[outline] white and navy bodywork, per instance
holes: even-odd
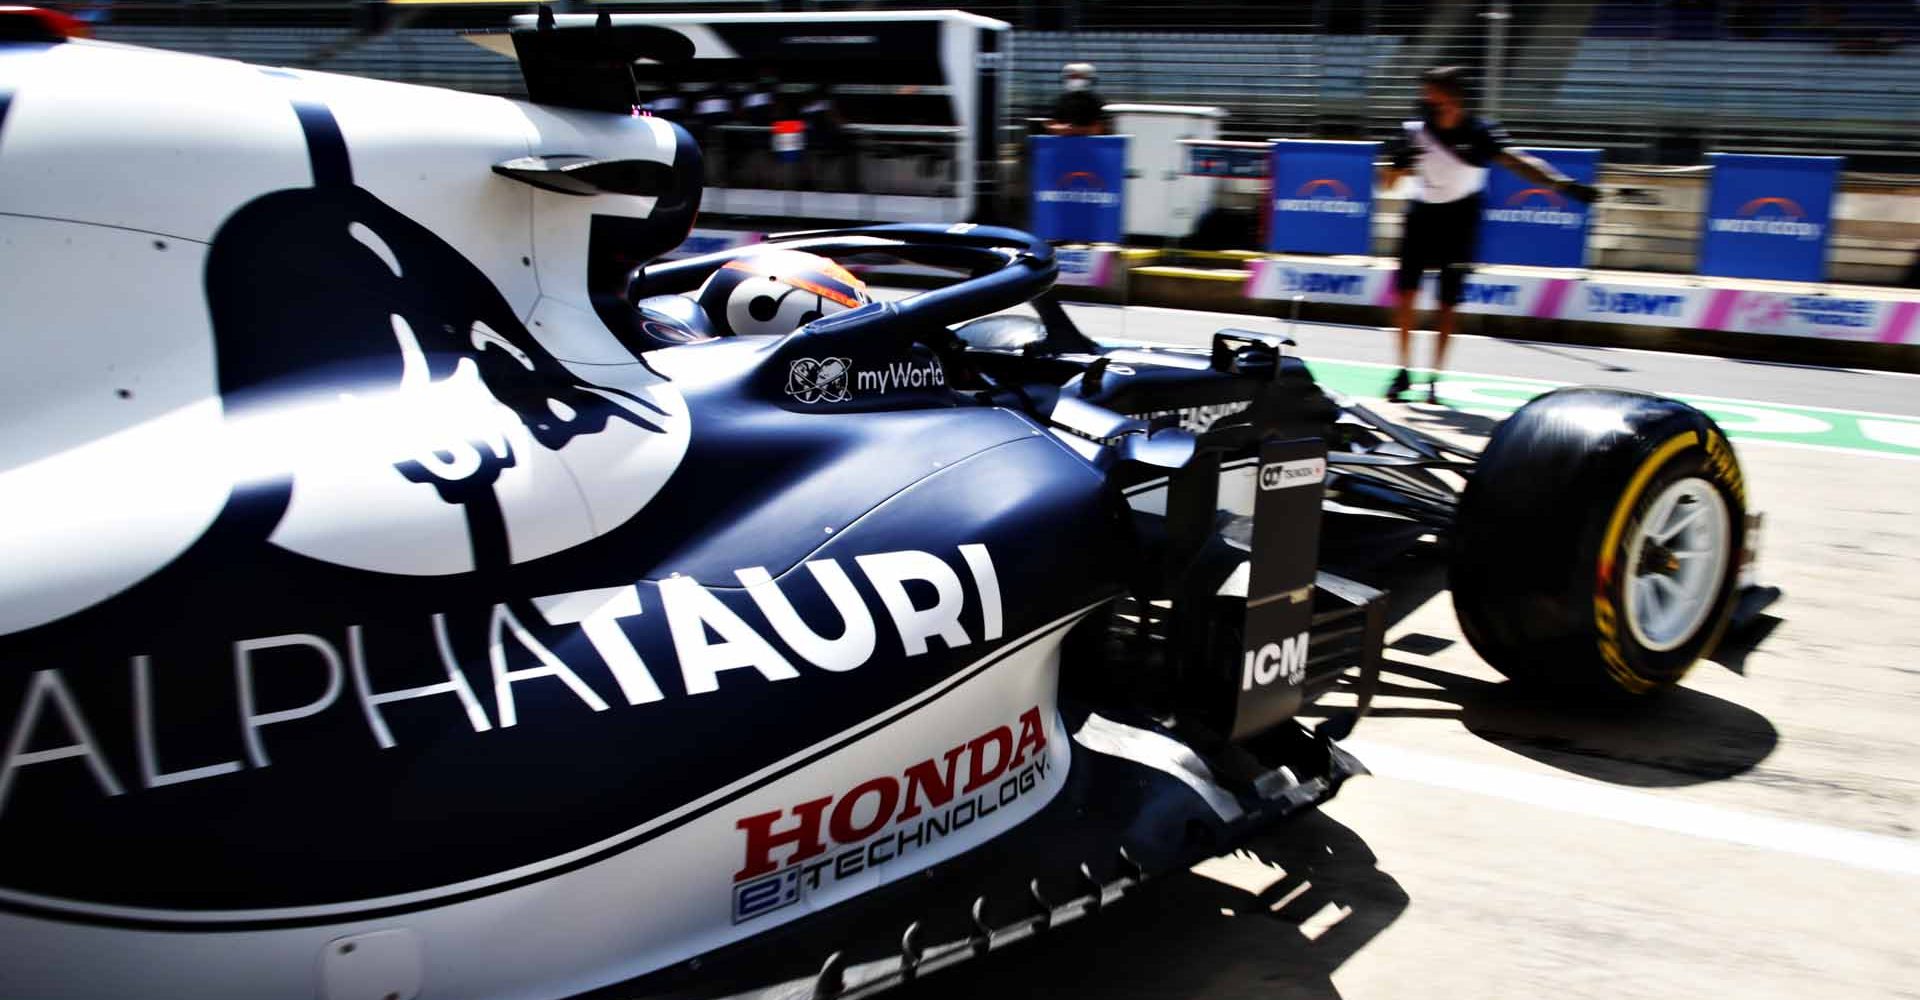
[[[664,349],[601,318],[593,275],[652,259],[684,238],[699,204],[699,151],[665,122],[71,41],[0,48],[0,273],[6,274],[8,453],[0,481],[0,659],[5,758],[0,764],[0,994],[27,996],[333,996],[362,971],[335,943],[365,933],[376,977],[459,997],[560,995],[619,981],[719,946],[974,845],[1046,803],[1067,766],[1050,670],[1066,627],[1113,592],[1099,571],[1101,476],[1014,413],[911,402],[922,383],[898,389],[885,411],[764,426],[785,395],[752,381],[768,337]],[[852,805],[816,813],[826,845],[898,826],[860,782],[905,772],[931,748],[966,747],[914,793],[920,810],[981,797],[996,815],[928,839],[897,866],[832,880],[770,913],[735,898],[750,847],[739,823],[839,794]],[[489,167],[567,155],[626,162],[656,193],[564,193]],[[983,483],[1023,483],[1020,517],[982,498]]]
[[[1062,638],[1119,591],[1115,518],[1105,475],[1024,413],[962,404],[935,354],[894,337],[712,337],[624,299],[627,272],[679,244],[700,205],[700,152],[668,122],[104,45],[51,40],[0,44],[0,270],[5,276],[7,436],[0,527],[0,994],[41,997],[563,996],[636,978],[870,891],[1016,828],[1059,794],[1073,757],[1055,694]],[[802,366],[816,392],[792,391]]]
[[[1455,494],[1434,473],[1469,461],[1327,398],[1277,337],[1222,330],[1209,352],[1103,348],[1080,335],[1051,296],[1053,249],[1021,232],[968,225],[882,227],[813,234],[671,263],[651,263],[684,240],[701,205],[701,153],[677,125],[606,109],[625,79],[593,59],[685,44],[638,30],[550,38],[538,48],[549,106],[70,40],[7,20],[0,41],[0,398],[8,428],[0,471],[0,996],[55,998],[540,998],[657,992],[718,968],[818,972],[815,996],[887,984],[1096,905],[1141,876],[1181,867],[1332,794],[1358,766],[1334,745],[1367,709],[1384,627],[1382,594],[1325,573],[1352,539],[1393,552],[1452,521]],[[730,262],[789,249],[952,269],[966,280],[904,300],[858,304],[777,336],[718,325],[690,296]],[[952,949],[890,929],[880,972],[850,968],[871,944],[839,939],[844,915],[932,892],[972,922]],[[1293,716],[1356,669],[1355,698],[1310,732]],[[955,886],[928,873],[985,859],[991,871]],[[992,315],[1032,301],[1037,320]]]

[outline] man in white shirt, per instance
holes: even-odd
[[[1411,395],[1411,330],[1419,288],[1427,270],[1439,270],[1437,341],[1427,401],[1437,402],[1436,384],[1444,363],[1447,341],[1455,327],[1456,309],[1473,259],[1489,165],[1496,162],[1528,180],[1587,204],[1597,199],[1597,189],[1561,175],[1547,163],[1512,148],[1512,140],[1501,125],[1468,113],[1465,72],[1459,67],[1437,67],[1423,75],[1420,119],[1403,123],[1403,133],[1391,146],[1391,164],[1383,177],[1390,188],[1411,170],[1417,182],[1403,230],[1400,265],[1396,280],[1399,370],[1388,387],[1387,399],[1402,402]]]

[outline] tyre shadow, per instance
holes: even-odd
[[[1193,871],[1148,882],[1110,910],[1050,932],[1042,938],[948,970],[897,991],[894,995],[915,1000],[948,1000],[992,996],[1000,1000],[1069,996],[1124,1000],[1199,997],[1222,1000],[1245,997],[1338,1000],[1331,975],[1406,910],[1409,898],[1396,880],[1378,868],[1373,853],[1355,832],[1316,810],[1265,832],[1237,852],[1203,863]]]
[[[1381,718],[1424,717],[1457,719],[1469,732],[1507,750],[1569,772],[1615,784],[1639,787],[1674,787],[1723,780],[1747,772],[1769,756],[1778,744],[1778,731],[1764,716],[1736,703],[1682,686],[1628,705],[1573,706],[1550,700],[1509,681],[1492,682],[1398,659],[1384,662],[1378,697],[1400,703],[1376,708],[1371,713]]]
[[[1389,645],[1371,715],[1382,719],[1415,717],[1457,720],[1471,733],[1509,751],[1571,773],[1630,787],[1674,787],[1723,780],[1749,771],[1772,754],[1779,740],[1777,729],[1763,715],[1741,705],[1683,685],[1629,703],[1577,703],[1509,681],[1467,676],[1416,660],[1453,646],[1455,641],[1417,633],[1403,633]],[[1389,630],[1445,589],[1445,568],[1432,559],[1407,559],[1391,567],[1374,584],[1389,590]],[[1757,622],[1727,638],[1714,660],[1738,673],[1752,650],[1769,635],[1780,619],[1764,616]]]

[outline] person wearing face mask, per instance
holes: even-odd
[[[1429,69],[1423,76],[1417,119],[1403,123],[1401,135],[1390,145],[1391,163],[1383,178],[1390,189],[1411,171],[1416,181],[1404,225],[1396,283],[1399,369],[1387,389],[1388,400],[1405,401],[1413,392],[1411,334],[1416,299],[1426,271],[1439,270],[1439,306],[1432,380],[1427,384],[1426,401],[1437,402],[1437,383],[1467,276],[1472,265],[1489,166],[1495,162],[1528,180],[1585,204],[1598,198],[1597,189],[1564,176],[1543,161],[1512,148],[1512,139],[1500,124],[1469,113],[1466,78],[1460,66]]]
[[[1063,91],[1055,102],[1047,128],[1049,134],[1068,136],[1105,135],[1111,131],[1111,119],[1105,110],[1105,99],[1093,88],[1098,76],[1095,67],[1089,63],[1072,63],[1062,67]]]

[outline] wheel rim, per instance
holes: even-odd
[[[1630,572],[1625,581],[1626,618],[1632,635],[1641,646],[1657,652],[1671,651],[1691,639],[1706,621],[1715,604],[1730,557],[1732,537],[1726,503],[1714,485],[1696,476],[1669,483],[1653,500],[1631,535],[1626,554]]]

